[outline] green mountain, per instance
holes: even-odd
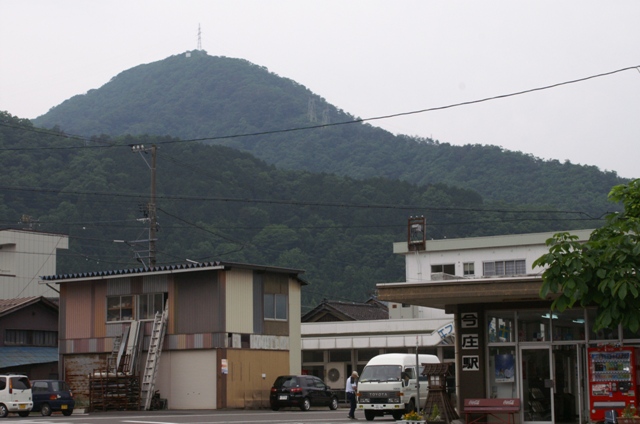
[[[148,239],[147,208],[150,190],[150,154],[132,152],[130,145],[157,146],[156,164],[158,228],[157,261],[159,265],[197,261],[225,260],[303,269],[310,284],[303,292],[303,312],[317,305],[323,298],[361,300],[373,292],[376,283],[404,280],[404,263],[401,257],[392,254],[392,243],[407,238],[407,217],[425,215],[429,238],[459,237],[592,227],[598,221],[582,220],[581,214],[570,214],[485,200],[477,192],[444,184],[417,184],[386,178],[357,179],[333,174],[280,169],[237,149],[182,140],[164,136],[105,136],[81,139],[59,130],[45,131],[22,119],[0,111],[0,227],[24,227],[70,235],[70,249],[59,254],[58,273],[139,267],[136,257],[148,265],[147,244],[135,241]],[[16,225],[24,215],[31,217]]]
[[[378,177],[404,181],[422,186],[441,183],[475,191],[489,201],[546,206],[598,216],[612,206],[605,199],[611,186],[625,182],[613,172],[602,172],[596,167],[542,160],[520,152],[508,151],[498,147],[478,145],[455,146],[428,139],[394,135],[365,123],[331,105],[303,86],[244,60],[210,56],[202,51],[192,51],[122,72],[102,87],[69,99],[33,121],[37,127],[62,129],[68,133],[86,136],[99,135],[121,136],[126,134],[170,136],[228,146],[243,150],[281,169],[329,173],[363,179]]]

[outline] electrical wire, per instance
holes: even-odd
[[[394,118],[398,117],[431,112],[465,106],[527,94],[582,82],[597,78],[604,77],[631,70],[636,70],[640,72],[640,65],[636,65],[598,74],[548,85],[490,97],[428,108],[379,116],[315,125],[265,131],[189,139],[179,139],[158,143],[156,145],[179,143],[223,140],[228,139],[261,136],[325,128]],[[90,146],[74,147],[51,146],[32,148],[0,148],[0,151],[35,150],[59,150],[84,148],[131,147],[127,145],[114,143],[102,146]],[[93,143],[97,140],[78,136],[71,136],[54,132],[50,135]],[[0,126],[19,128],[26,131],[42,132],[47,130],[34,129],[36,127],[21,127],[4,122],[0,119]]]

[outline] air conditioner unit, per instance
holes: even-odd
[[[324,380],[327,385],[333,389],[344,390],[347,378],[346,373],[347,363],[327,363],[325,367],[325,378]]]

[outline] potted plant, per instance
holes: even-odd
[[[427,423],[440,423],[444,422],[444,421],[440,414],[439,408],[437,403],[434,403],[433,407],[429,416],[427,419]]]
[[[410,423],[412,424],[425,423],[425,418],[416,411],[413,411],[403,415],[401,421],[397,421],[397,423]]]
[[[640,418],[637,414],[637,410],[634,404],[627,404],[622,411],[622,416],[618,420],[618,424],[640,424]]]

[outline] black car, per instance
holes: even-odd
[[[65,381],[57,380],[33,380],[31,383],[32,387],[33,407],[32,411],[40,411],[43,416],[49,416],[54,411],[61,411],[63,415],[70,416],[74,410],[75,402],[69,386]]]
[[[288,375],[286,376],[279,376],[275,381],[271,389],[270,396],[270,401],[271,409],[275,411],[282,407],[299,407],[302,411],[307,411],[313,406],[327,406],[332,410],[338,409],[338,399],[337,394],[324,383],[320,378],[309,375]]]

